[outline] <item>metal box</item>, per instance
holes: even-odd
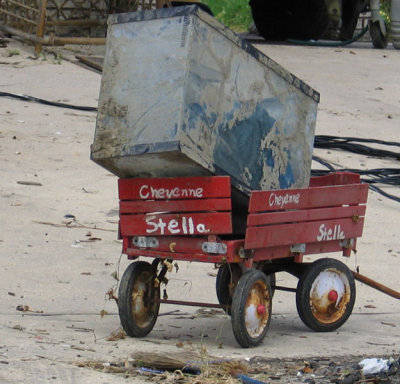
[[[108,22],[108,30],[95,135],[91,151],[91,159],[120,177],[169,177],[213,175],[230,175],[233,186],[247,195],[253,190],[308,187],[319,93],[253,47],[212,17],[194,6],[187,6],[134,13],[110,15]]]

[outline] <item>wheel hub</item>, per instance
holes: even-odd
[[[265,314],[266,310],[265,306],[261,304],[260,303],[257,307],[257,313],[260,315]]]
[[[349,285],[344,275],[339,270],[325,270],[318,275],[313,284],[310,293],[310,303],[315,317],[320,321],[326,323],[332,323],[342,316],[350,299],[349,294]]]
[[[245,310],[245,320],[247,332],[253,337],[257,337],[262,334],[268,322],[269,314],[265,305],[265,302],[270,300],[267,293],[265,284],[259,281],[254,284],[251,290],[246,303]]]
[[[328,294],[328,300],[330,300],[332,302],[336,302],[338,298],[338,294],[335,290],[331,290]]]

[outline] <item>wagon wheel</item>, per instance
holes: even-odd
[[[142,337],[151,332],[157,319],[159,308],[160,288],[155,282],[155,275],[154,270],[149,263],[141,261],[131,263],[123,274],[120,284],[119,289],[118,307],[120,320],[123,328],[128,335],[132,337]]]
[[[256,270],[252,270],[245,273],[240,279],[233,296],[231,311],[231,319],[234,336],[239,344],[243,347],[254,347],[261,343],[268,330],[271,318],[272,304],[272,298],[269,283],[266,276],[262,271]]]
[[[327,258],[314,261],[305,271],[299,280],[296,293],[296,302],[298,314],[305,325],[314,330],[320,332],[327,332],[335,330],[345,323],[351,314],[355,302],[356,290],[353,275],[347,266],[338,260]]]
[[[386,48],[388,44],[388,34],[386,34],[386,36],[383,35],[380,24],[379,22],[375,21],[376,22],[371,22],[369,26],[369,30],[371,38],[374,48],[381,49]]]
[[[241,276],[242,276],[243,272],[238,264],[224,264],[219,268],[216,280],[216,291],[218,302],[222,305],[229,306],[223,308],[226,313],[230,315],[231,311],[232,298],[236,287]]]

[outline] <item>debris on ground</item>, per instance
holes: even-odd
[[[135,352],[129,359],[110,362],[79,362],[78,367],[95,369],[108,373],[122,373],[129,377],[142,375],[146,382],[169,383],[175,382],[191,384],[203,384],[224,383],[234,384],[247,383],[280,383],[337,384],[386,383],[400,384],[400,357],[368,358],[357,356],[304,359],[279,358],[273,359],[259,356],[243,359],[229,359],[212,357],[204,353],[199,354],[189,351],[164,354],[156,353]],[[369,365],[369,370],[364,369]]]
[[[360,367],[362,368],[362,372],[364,375],[373,374],[385,373],[388,372],[390,365],[391,364],[389,360],[385,359],[377,358],[366,358],[359,362]]]
[[[125,331],[122,328],[118,328],[118,329],[110,334],[106,339],[108,341],[116,341],[121,339],[125,339],[126,335]]]
[[[31,308],[27,305],[18,305],[16,308],[17,311],[24,312],[29,312],[41,314],[44,313],[42,310],[35,310]]]

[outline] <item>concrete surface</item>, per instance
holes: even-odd
[[[161,306],[160,316],[152,333],[144,339],[119,339],[107,342],[106,338],[120,327],[115,302],[106,299],[106,293],[117,285],[112,272],[122,273],[128,263],[121,253],[121,245],[117,238],[117,178],[89,160],[89,147],[93,140],[95,113],[58,108],[1,97],[0,107],[0,383],[126,383],[124,377],[78,367],[76,363],[91,360],[109,362],[115,359],[128,359],[132,352],[139,350],[165,353],[186,350],[200,351],[204,347],[211,355],[229,357],[303,357],[360,354],[378,357],[400,352],[400,309],[398,301],[357,282],[358,294],[353,314],[345,325],[336,332],[325,334],[311,332],[301,322],[296,312],[294,294],[277,291],[273,304],[273,316],[269,332],[262,345],[254,349],[240,349],[234,339],[229,317],[220,312],[199,310],[191,307]],[[363,137],[399,141],[400,117],[400,52],[392,49],[374,51],[369,45],[357,45],[344,48],[315,48],[262,44],[260,49],[321,93],[316,134]],[[32,61],[33,48],[11,40],[8,48],[0,49],[0,91],[23,94],[78,105],[97,106],[101,75],[49,55]],[[400,247],[398,237],[400,231],[399,204],[370,191],[364,234],[358,244],[358,253],[346,262],[352,270],[359,265],[360,272],[399,290]],[[180,272],[169,274],[168,298],[215,302],[215,271],[212,265],[180,263]],[[361,157],[347,152],[317,150],[316,154],[343,167],[364,168],[399,167],[394,160]],[[295,285],[296,281],[284,275],[278,277],[279,284]],[[18,49],[21,54],[9,57],[9,49]],[[30,311],[22,312],[16,309],[19,305],[28,306]],[[399,195],[398,186],[385,190]],[[144,382],[139,378],[130,382]],[[75,215],[73,220],[64,215]]]

